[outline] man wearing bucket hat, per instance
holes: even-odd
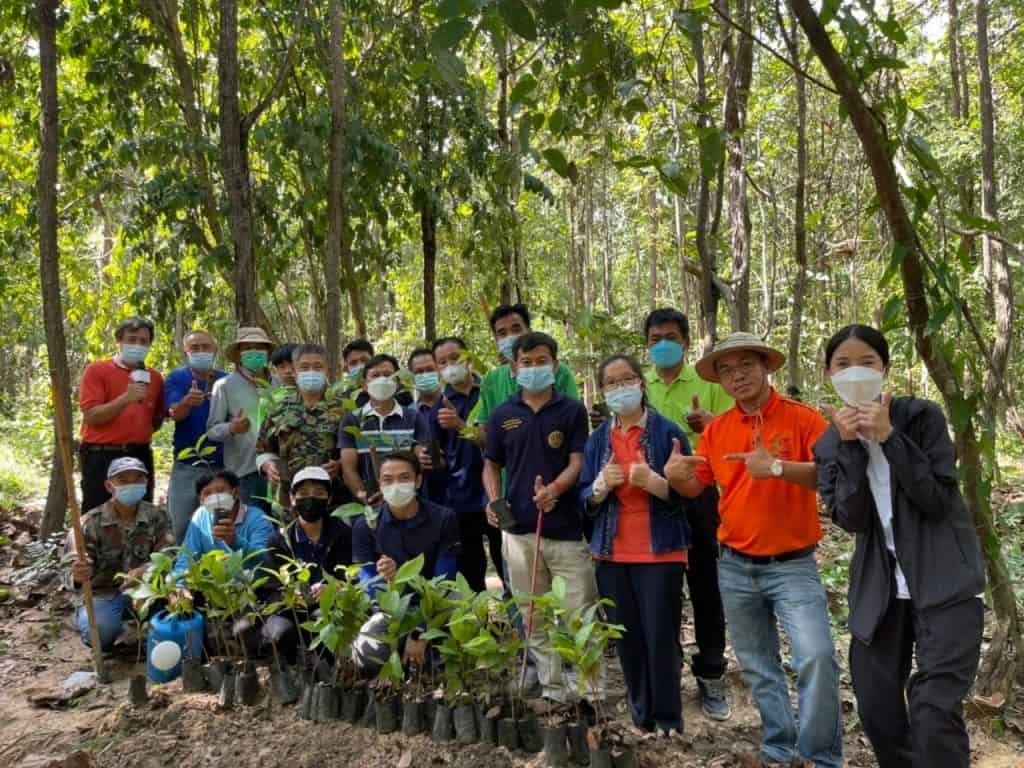
[[[810,407],[778,395],[768,376],[782,366],[786,357],[754,334],[738,332],[726,337],[696,364],[696,372],[705,381],[720,383],[737,404],[706,425],[695,456],[683,456],[678,450],[665,467],[666,477],[679,492],[693,499],[714,483],[721,489],[719,538],[723,551],[718,569],[729,636],[762,718],[763,734],[759,759],[769,766],[807,760],[818,768],[839,768],[842,764],[842,736],[838,665],[835,658],[826,598],[813,554],[821,535],[816,496],[816,470],[812,448],[828,426],[820,414]],[[792,711],[786,673],[780,658],[779,623],[790,639],[799,699],[798,717]]]
[[[135,585],[148,564],[151,553],[176,544],[165,511],[144,500],[149,473],[144,463],[133,456],[113,459],[108,468],[104,485],[111,498],[82,517],[84,553],[77,553],[72,532],[67,533],[66,552],[78,556],[70,565],[67,584],[75,590],[88,581],[92,585],[95,614],[102,648],[108,652],[126,632],[125,617],[131,606],[131,599],[122,591]],[[86,610],[83,605],[77,610],[76,620],[83,642],[89,644],[89,628]],[[116,575],[124,572],[135,578],[118,581]]]
[[[269,506],[265,500],[268,492],[265,480],[256,469],[256,444],[259,431],[260,391],[269,386],[271,377],[268,367],[269,357],[275,346],[263,329],[256,327],[239,327],[236,340],[227,346],[225,357],[236,365],[236,370],[215,383],[212,390],[207,429],[208,437],[223,444],[224,450],[223,466],[238,476],[241,482],[241,498],[243,503],[269,511]]]
[[[331,515],[331,497],[335,483],[326,469],[315,465],[302,468],[291,478],[290,493],[291,507],[297,515],[296,519],[281,531],[275,531],[268,542],[267,564],[269,569],[277,569],[292,560],[306,564],[310,570],[310,598],[318,600],[324,574],[338,575],[335,569],[352,564],[352,531],[344,521]],[[294,661],[297,647],[296,617],[289,610],[284,610],[267,618],[262,630],[263,638],[290,661]],[[271,573],[264,601],[269,604],[280,601],[281,584]],[[300,615],[297,622],[302,623],[306,617]]]

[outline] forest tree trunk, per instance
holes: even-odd
[[[257,281],[253,234],[253,215],[251,195],[251,178],[248,157],[248,130],[242,119],[239,96],[238,25],[238,0],[220,0],[219,42],[218,49],[218,83],[221,165],[227,195],[234,253],[235,316],[239,325],[252,325],[257,319]]]
[[[40,275],[44,325],[49,366],[55,385],[53,408],[64,410],[66,424],[72,425],[70,397],[71,385],[63,321],[58,242],[57,186],[59,150],[58,75],[58,57],[56,39],[58,0],[39,0],[37,4],[39,43],[41,127],[41,145],[38,167],[38,198]],[[39,533],[41,540],[63,528],[68,502],[64,472],[73,473],[74,467],[64,467],[55,434],[52,465],[46,503]]]
[[[807,105],[805,76],[800,66],[801,58],[798,26],[795,16],[791,16],[791,26],[787,35],[784,22],[780,15],[779,22],[781,32],[785,38],[791,60],[798,65],[794,74],[797,108],[797,172],[794,197],[794,253],[796,268],[793,287],[791,320],[788,353],[788,385],[798,390],[801,386],[800,363],[800,343],[807,278],[806,207],[807,143],[806,129]]]
[[[330,77],[328,86],[331,120],[329,140],[327,205],[328,229],[324,263],[325,293],[325,336],[329,377],[335,381],[341,368],[340,352],[341,348],[340,326],[341,255],[344,237],[346,110],[344,44],[345,24],[343,0],[330,0],[330,42],[328,48],[328,57]],[[346,279],[351,291],[355,281],[346,273]],[[353,312],[357,316],[358,299],[353,304]]]
[[[869,110],[847,66],[833,45],[825,28],[808,0],[788,0],[815,53],[834,83],[859,139],[872,175],[881,210],[889,227],[895,245],[902,253],[900,269],[909,324],[914,336],[916,349],[950,412],[964,401],[965,396],[945,356],[941,331],[928,332],[929,309],[917,234],[900,192],[899,180],[891,160],[889,144],[877,114]],[[984,458],[973,416],[964,423],[952,423],[959,458],[964,497],[972,516],[984,557],[995,618],[995,627],[979,673],[976,688],[978,694],[997,707],[1011,700],[1016,672],[1017,656],[1021,649],[1021,635],[1015,595],[995,524],[991,504],[991,459]]]

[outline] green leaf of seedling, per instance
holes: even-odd
[[[350,502],[336,508],[332,513],[332,516],[341,519],[351,519],[366,515],[371,512],[371,508],[367,505],[357,502]]]
[[[187,447],[178,452],[176,459],[182,461],[183,461],[193,457],[196,455],[196,451],[194,447]]]
[[[202,456],[208,456],[217,452],[217,448],[213,446],[208,446],[201,449],[199,454]]]
[[[411,581],[421,574],[425,560],[422,554],[415,558],[404,563],[398,569],[393,580],[396,585],[403,585]]]

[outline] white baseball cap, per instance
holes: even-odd
[[[320,466],[310,466],[303,469],[296,473],[291,482],[291,489],[293,490],[305,480],[311,480],[320,481],[330,485],[331,481],[330,474]]]
[[[133,457],[121,457],[112,461],[107,470],[107,480],[111,479],[119,474],[130,471],[139,471],[149,476],[148,470],[143,462],[137,458]]]

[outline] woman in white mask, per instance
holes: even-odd
[[[814,448],[818,469],[819,492],[835,523],[857,536],[849,583],[850,666],[860,717],[882,768],[968,768],[971,752],[960,705],[974,680],[979,659],[983,617],[984,573],[976,534],[957,483],[956,454],[942,410],[935,403],[910,396],[895,397],[884,391],[890,363],[888,343],[880,332],[868,326],[850,324],[828,341],[825,354],[826,372],[845,406],[828,410],[833,423]]]
[[[598,370],[598,381],[612,416],[593,432],[586,443],[579,485],[586,512],[595,518],[590,544],[600,596],[615,603],[609,610],[609,621],[624,625],[626,633],[616,644],[625,679],[633,723],[644,730],[665,734],[682,734],[682,702],[680,693],[681,657],[678,641],[681,618],[682,589],[690,538],[684,505],[691,504],[670,487],[663,468],[674,457],[690,453],[689,442],[678,425],[648,408],[643,370],[635,358],[617,354],[604,361]]]

